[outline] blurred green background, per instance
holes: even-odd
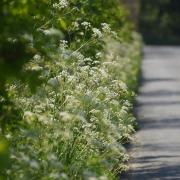
[[[178,0],[155,0],[157,1],[149,0],[140,0],[139,22],[139,31],[142,33],[145,43],[150,44],[180,44],[180,1]]]

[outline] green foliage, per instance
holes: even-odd
[[[180,28],[179,23],[180,25],[180,2],[177,0],[157,0],[156,2],[149,0],[141,0],[141,10],[139,28],[140,26],[140,31],[143,33],[145,41],[148,43],[166,44],[170,43],[171,44],[176,44],[180,43],[180,39],[179,36]]]
[[[5,138],[1,137],[0,140],[0,171],[1,171],[8,166],[9,160],[9,155],[10,157],[9,152],[9,146],[7,140]]]
[[[0,54],[0,120],[1,124],[0,132],[3,137],[0,143],[0,176],[8,179],[45,179],[115,179],[116,175],[127,167],[123,164],[128,158],[123,147],[123,143],[129,140],[133,131],[134,118],[131,111],[134,97],[134,90],[137,85],[137,77],[139,69],[140,51],[141,47],[139,36],[132,29],[132,25],[128,22],[126,10],[117,1],[111,0],[107,1],[103,0],[94,1],[86,0],[61,0],[57,1],[33,0],[28,1],[1,0],[0,5],[1,21]]]

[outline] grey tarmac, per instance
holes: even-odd
[[[135,110],[138,119],[139,129],[135,135],[134,142],[130,151],[131,160],[130,161],[130,170],[127,175],[119,179],[128,180],[171,180],[180,179],[180,47],[166,46],[146,46],[144,49],[144,58],[142,64],[142,80],[137,99],[137,104]]]

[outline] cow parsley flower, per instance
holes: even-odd
[[[68,2],[67,0],[59,0],[59,5],[63,8],[67,7],[69,3]]]
[[[76,30],[80,29],[79,28],[79,23],[76,21],[75,20],[72,24],[72,28]]]
[[[102,33],[99,29],[95,28],[93,28],[92,31],[93,31],[93,35],[92,36],[96,38],[102,38],[103,34]]]
[[[81,25],[85,27],[85,29],[87,29],[91,27],[91,24],[90,23],[85,21],[86,22],[82,22]]]
[[[63,9],[67,7],[68,7],[69,3],[67,0],[59,0],[59,3],[54,3],[53,6],[54,8],[59,9]]]
[[[101,52],[97,52],[99,53],[96,53],[95,57],[97,58],[101,58],[102,57],[102,53]]]
[[[41,60],[41,56],[39,54],[35,54],[37,55],[34,55],[33,59],[38,62],[39,61]]]
[[[60,40],[60,47],[64,49],[68,47],[68,41],[64,40]]]
[[[110,26],[106,23],[101,23],[102,28],[103,32],[108,33],[112,32],[111,31],[111,30]]]

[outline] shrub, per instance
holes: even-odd
[[[127,141],[133,131],[134,118],[131,112],[134,95],[133,91],[136,87],[140,55],[140,40],[137,34],[132,31],[132,25],[128,21],[126,11],[118,1],[88,1],[65,0],[53,1],[10,1],[2,0],[1,5],[3,20],[6,24],[1,31],[2,37],[0,41],[6,45],[0,47],[0,59],[2,70],[8,70],[5,74],[1,73],[0,76],[3,87],[1,91],[0,108],[4,111],[0,114],[1,122],[1,133],[9,142],[10,155],[9,166],[1,171],[1,176],[10,179],[105,179],[114,179],[117,174],[127,167],[123,164],[127,159],[123,143]],[[7,54],[7,49],[11,55]],[[12,25],[16,28],[11,29]]]
[[[141,11],[139,24],[140,30],[142,33],[144,37],[144,39],[146,43],[155,44],[179,44],[180,42],[179,34],[180,30],[180,25],[179,27],[180,19],[180,2],[177,0],[164,0],[166,1],[159,0],[155,1],[157,2],[153,2],[150,0],[141,0]]]

